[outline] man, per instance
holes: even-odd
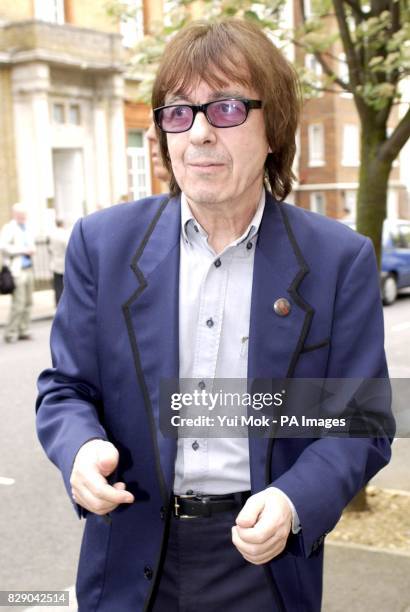
[[[12,208],[12,220],[3,227],[0,237],[0,245],[5,257],[5,263],[9,266],[15,282],[15,287],[12,297],[9,319],[4,331],[4,339],[6,343],[13,343],[19,340],[26,340],[32,338],[29,330],[32,302],[32,295],[34,287],[34,281],[32,257],[35,251],[34,239],[27,225],[27,207],[21,203],[16,203]]]
[[[49,240],[49,250],[51,258],[50,267],[53,273],[53,285],[55,297],[55,304],[57,306],[61,297],[63,289],[64,266],[65,254],[69,237],[69,231],[65,226],[63,220],[57,219],[55,223],[55,227],[51,233]]]
[[[320,610],[324,536],[334,527],[348,501],[391,457],[388,437],[372,438],[275,439],[261,438],[169,438],[160,431],[160,382],[176,378],[192,380],[203,391],[211,378],[247,379],[387,377],[376,261],[370,241],[334,221],[282,203],[291,188],[299,103],[294,71],[259,28],[244,22],[228,20],[217,24],[194,24],[178,33],[168,45],[154,85],[152,100],[163,160],[171,176],[171,197],[155,197],[100,212],[76,224],[68,250],[64,291],[52,332],[53,364],[39,379],[38,433],[49,456],[59,467],[79,513],[87,517],[76,586],[80,610],[231,611],[267,610],[314,611]]]

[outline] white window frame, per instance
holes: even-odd
[[[309,72],[312,76],[313,85],[318,88],[322,87],[323,84],[322,79],[323,71],[322,66],[313,54],[305,54],[305,67]],[[317,95],[319,97],[323,96],[324,92],[319,90]]]
[[[50,98],[50,114],[51,120],[54,125],[62,126],[62,125],[76,128],[80,128],[84,127],[84,111],[82,102],[80,100],[73,98]],[[71,107],[78,107],[79,115],[79,123],[75,123],[71,121],[70,110],[71,112]],[[57,121],[55,117],[54,108],[56,106],[63,107],[63,121]]]
[[[137,147],[127,146],[127,159],[128,185],[129,195],[135,200],[137,200],[152,194],[152,183],[150,157],[150,152],[146,131],[138,129],[130,129],[129,133],[137,132],[142,134],[143,139],[143,143],[142,147]],[[139,176],[145,176],[145,186],[143,187],[139,185],[137,180]],[[138,167],[138,159],[143,159],[143,167],[141,171]]]
[[[342,140],[342,157],[341,164],[345,167],[358,167],[360,164],[360,154],[359,131],[359,126],[356,124],[344,124],[342,128],[343,129]]]
[[[309,159],[308,163],[309,167],[321,167],[325,166],[325,132],[323,123],[313,123],[308,126],[308,149],[309,153],[308,157]]]
[[[65,15],[64,0],[35,0],[34,5],[34,10],[35,18],[42,21],[59,24],[65,24]]]
[[[349,75],[345,52],[338,55],[339,64],[338,62],[338,75],[340,79],[344,82],[349,83]],[[346,98],[351,98],[353,97],[352,93],[346,91],[342,89],[339,96]]]
[[[326,215],[326,198],[324,192],[310,192],[310,210],[314,212],[319,214]],[[321,205],[317,204],[320,199],[321,201]]]

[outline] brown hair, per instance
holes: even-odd
[[[153,86],[152,99],[153,109],[164,105],[167,93],[187,91],[201,80],[215,88],[223,87],[228,80],[254,89],[262,100],[267,139],[272,152],[268,154],[265,164],[265,181],[278,200],[283,200],[291,190],[293,178],[292,165],[296,149],[295,138],[300,108],[300,87],[295,71],[283,55],[257,26],[247,21],[229,19],[217,22],[194,22],[177,33],[167,45]],[[166,134],[157,129],[163,162],[170,174],[170,191],[173,196],[181,191],[173,174],[168,150]]]

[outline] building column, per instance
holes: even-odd
[[[50,77],[48,64],[37,62],[28,64],[12,66],[12,87],[14,126],[16,149],[19,200],[28,206],[30,219],[37,233],[42,233],[46,228],[48,202],[54,195],[51,137],[49,109],[49,95]]]
[[[111,88],[109,104],[109,126],[110,148],[111,186],[111,191],[113,202],[118,202],[128,194],[127,169],[126,144],[126,135],[124,111],[124,81],[122,75],[114,75],[111,80]]]
[[[100,77],[97,87],[97,95],[98,101],[95,106],[94,113],[94,128],[96,159],[98,204],[102,206],[118,203],[128,190],[127,185],[126,149],[125,132],[124,105],[123,101],[124,95],[124,80],[122,75],[112,75],[108,77]]]
[[[112,204],[111,198],[110,181],[109,152],[107,124],[107,118],[106,101],[98,92],[94,105],[94,145],[95,167],[95,179],[96,207],[99,208]]]

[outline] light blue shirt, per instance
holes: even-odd
[[[217,255],[208,242],[206,232],[195,219],[183,193],[181,199],[180,276],[179,297],[179,325],[180,379],[191,379],[196,387],[200,389],[206,379],[241,379],[246,388],[248,361],[248,346],[254,255],[257,236],[265,205],[265,190],[262,194],[253,218],[244,233]],[[216,437],[211,434],[205,438],[178,438],[175,469],[174,490],[175,494],[184,494],[188,491],[205,494],[226,494],[250,489],[250,471],[248,437],[225,438]],[[286,495],[294,513],[293,530],[298,528],[297,516],[292,503]]]

